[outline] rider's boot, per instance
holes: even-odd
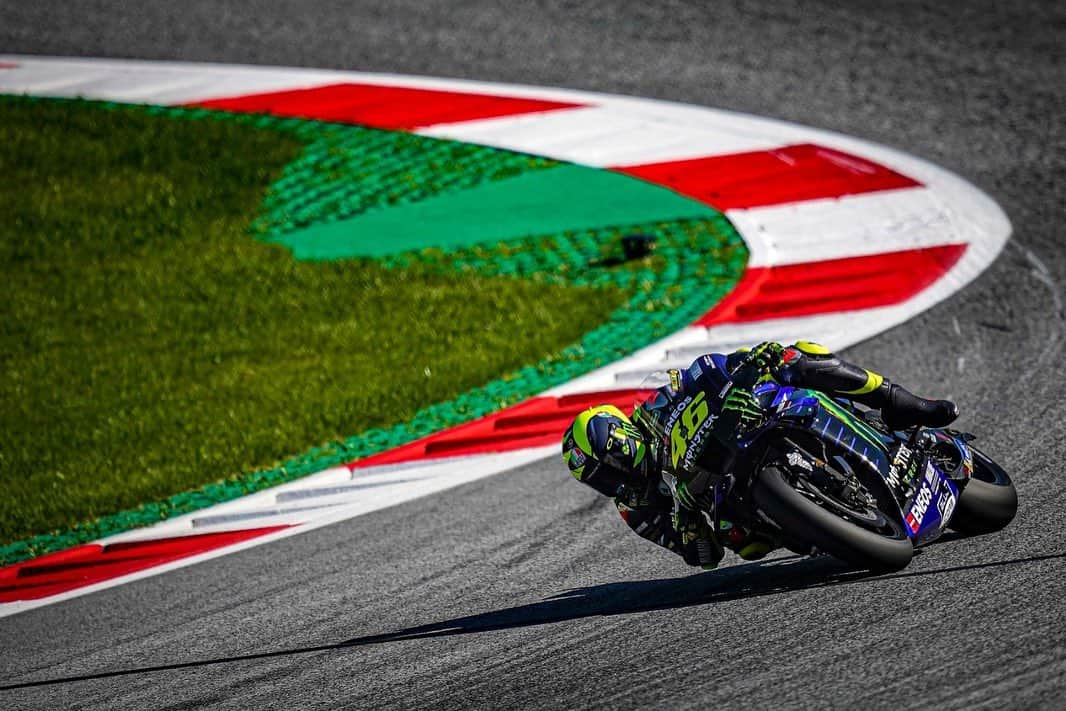
[[[880,410],[885,424],[893,430],[903,430],[916,425],[931,427],[945,427],[958,417],[958,408],[953,402],[946,400],[931,400],[919,397],[880,375],[844,360],[819,344],[800,341],[785,351],[778,377],[785,383],[822,390]]]
[[[929,427],[944,427],[952,423],[959,415],[957,404],[947,400],[932,400],[919,397],[900,386],[885,379],[876,390],[864,395],[852,396],[852,399],[866,405],[880,409],[882,420],[889,429],[899,431],[918,425]]]

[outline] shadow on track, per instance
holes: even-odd
[[[341,642],[251,654],[159,665],[129,668],[82,675],[48,679],[0,686],[0,691],[232,663],[354,648],[400,641],[480,633],[556,623],[589,617],[639,613],[703,605],[823,587],[907,578],[1066,559],[1066,552],[985,563],[880,575],[866,571],[856,571],[830,558],[803,559],[795,556],[734,566],[701,574],[669,579],[610,583],[567,591],[539,602],[375,635],[362,636]]]

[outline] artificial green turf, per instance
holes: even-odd
[[[620,173],[576,165],[565,164],[525,172],[509,179],[489,181],[457,193],[447,193],[385,210],[372,211],[342,220],[315,224],[272,239],[289,246],[299,258],[332,258],[352,256],[387,257],[430,247],[449,252],[510,239],[520,235],[553,234],[601,228],[607,218],[615,225],[716,217],[719,212],[668,189]],[[374,234],[389,234],[388,240],[366,238]],[[427,223],[435,226],[433,233],[424,229]]]
[[[424,406],[448,399],[572,343],[626,300],[619,289],[590,290],[505,278],[448,275],[419,265],[394,270],[366,260],[299,262],[283,248],[247,236],[266,188],[302,147],[292,134],[229,122],[175,120],[136,109],[3,98],[0,106],[0,266],[3,276],[0,322],[0,544],[68,526],[244,471],[270,465],[284,457],[354,432],[403,421]]]

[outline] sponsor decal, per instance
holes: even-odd
[[[917,533],[925,516],[933,497],[933,490],[928,483],[928,474],[926,480],[923,480],[922,485],[912,504],[911,508],[905,519],[912,533]]]
[[[943,521],[949,521],[956,504],[956,497],[945,483],[941,488],[940,497],[937,504],[938,510]]]
[[[669,375],[671,388],[676,391],[680,391],[682,387],[681,372],[676,369],[671,369],[668,371]]]
[[[718,399],[720,400],[724,399],[726,395],[733,385],[733,381],[728,381],[721,390],[718,395]]]
[[[797,452],[792,451],[787,454],[787,460],[792,467],[797,468],[804,469],[805,471],[812,472],[813,468],[812,464],[804,457]]]
[[[901,478],[902,487],[905,490],[909,488],[917,478],[920,467],[920,458],[916,457],[912,457],[906,471]]]
[[[574,442],[572,433],[567,436],[565,443],[566,449],[563,454],[564,460],[574,477],[580,481],[584,473],[587,456]]]
[[[698,452],[698,447],[693,449],[692,445],[700,443],[705,428],[716,419],[710,413],[705,393],[701,391],[694,396],[686,397],[671,414],[667,424],[671,445],[671,460],[675,470],[683,459],[686,466],[690,466],[693,458]]]
[[[973,461],[973,454],[969,447],[961,440],[957,438],[953,438],[962,455],[962,466],[963,472],[966,478],[972,477],[974,468]]]
[[[636,452],[632,442],[639,440],[641,435],[634,427],[628,423],[620,423],[622,424],[611,425],[606,442],[606,448],[607,452],[611,452],[616,449],[620,450],[624,456],[633,456]]]
[[[935,486],[938,480],[938,473],[936,468],[932,462],[927,462],[925,474],[924,478],[924,482],[932,487]]]
[[[686,396],[675,405],[666,419],[665,427],[665,431],[670,432],[679,419],[681,414],[692,400],[693,396]]]
[[[693,380],[699,379],[703,375],[703,370],[700,364],[700,359],[698,359],[692,363],[689,369],[689,373]]]
[[[703,443],[708,433],[713,422],[717,419],[717,415],[710,415],[700,426],[697,432],[690,438],[687,450],[683,459],[683,464],[686,469],[691,469],[695,463],[696,458],[703,452]]]
[[[892,487],[899,487],[900,483],[899,471],[901,467],[905,467],[909,463],[913,452],[906,444],[902,444],[896,454],[889,469],[888,482]]]

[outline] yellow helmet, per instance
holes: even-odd
[[[616,496],[621,485],[638,481],[645,476],[647,464],[647,445],[639,428],[617,407],[610,405],[600,405],[586,410],[579,414],[563,439],[563,457],[574,477],[607,496]]]

